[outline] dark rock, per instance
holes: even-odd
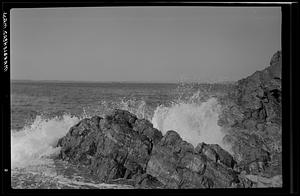
[[[178,188],[179,182],[180,182],[180,178],[179,174],[176,170],[177,166],[180,162],[180,158],[179,154],[181,150],[180,146],[181,140],[180,136],[176,132],[172,131],[168,131],[159,143],[153,147],[152,151],[152,155],[148,163],[147,168],[147,173],[156,178],[165,185],[169,188]]]
[[[195,150],[196,153],[205,155],[206,157],[214,162],[217,162],[218,160],[218,155],[213,148],[212,149],[210,145],[203,143],[199,143],[201,144],[198,144]]]
[[[257,121],[256,121],[252,119],[248,119],[244,121],[243,124],[245,129],[249,130],[253,131],[251,130],[256,130]]]
[[[281,51],[277,51],[273,56],[271,59],[270,64],[269,72],[272,74],[273,78],[280,78],[281,80],[281,72],[282,66],[281,68],[282,60],[282,56],[281,58],[282,54]]]
[[[268,175],[268,173],[281,174],[279,168],[281,164],[278,157],[273,155],[279,153],[281,156],[281,121],[282,117],[281,94],[281,81],[282,55],[280,51],[277,51],[273,56],[268,67],[261,71],[258,71],[246,78],[238,81],[234,92],[229,93],[231,101],[224,108],[220,117],[218,124],[223,127],[227,127],[228,133],[225,139],[232,144],[232,148],[238,166],[233,168],[243,168],[250,174]]]
[[[232,181],[238,178],[236,176],[226,165],[222,166],[221,164],[216,162],[218,155],[213,148],[203,143],[198,145],[195,150],[192,145],[182,140],[180,136],[174,131],[168,131],[158,144],[154,145],[151,158],[150,159],[147,166],[147,173],[156,178],[168,188],[201,188],[224,187],[229,187]],[[217,147],[214,147],[219,151],[222,158],[222,162],[227,154]]]
[[[162,183],[155,178],[148,174],[145,174],[138,176],[136,180],[135,185],[138,188],[148,189],[151,188],[162,188],[165,186]]]
[[[239,155],[241,160],[238,165],[243,165],[244,169],[245,169],[251,173],[256,174],[260,172],[260,170],[264,170],[264,167],[268,166],[269,161],[271,160],[270,157],[270,153],[262,148],[262,147],[255,139],[255,138],[248,137],[248,140],[242,139],[240,137],[240,141],[235,143],[233,150],[235,152]]]
[[[193,172],[194,172],[201,175],[204,174],[206,167],[206,163],[207,159],[206,157],[191,153],[187,153],[182,157],[180,162],[178,166],[178,167],[182,168],[186,168]]]
[[[230,168],[234,168],[234,167],[236,163],[237,162],[233,159],[232,155],[220,147],[220,146],[216,144],[212,144],[209,146],[214,149],[217,154],[218,158],[219,161],[223,164]]]
[[[208,160],[206,170],[204,174],[204,176],[205,176],[213,181],[213,184],[214,182],[213,188],[227,188],[231,187],[233,183],[237,183],[238,181],[238,177],[234,171],[230,168],[226,167],[225,165],[209,161]]]
[[[223,149],[217,144],[211,144],[199,143],[195,149],[195,153],[202,154],[206,156],[209,159],[214,162],[219,162],[230,168],[234,168],[234,166],[236,163],[237,162],[233,159],[232,155]]]
[[[133,129],[133,130],[137,131],[141,134],[145,135],[146,136],[153,141],[154,144],[160,141],[162,137],[162,133],[154,128],[153,127],[152,122],[151,124],[148,120],[142,119],[137,119],[135,122]]]
[[[137,120],[136,116],[126,111],[120,110],[115,110],[104,118],[95,116],[90,119],[85,119],[81,121],[76,125],[71,128],[67,135],[59,140],[58,144],[61,148],[60,157],[75,163],[85,165],[89,167],[92,174],[97,176],[100,180],[105,181],[121,178],[125,178],[129,179],[134,178],[141,174],[145,173],[147,164],[153,147],[153,141],[161,140],[161,134],[158,130],[154,129],[151,123],[144,122],[143,126],[136,122]]]
[[[254,74],[242,80],[238,81],[237,91],[238,99],[238,106],[241,107],[245,114],[249,112],[253,115],[251,116],[246,116],[246,118],[253,118],[253,120],[260,121],[258,120],[276,121],[281,118],[281,57],[281,53],[277,52],[273,57],[271,61],[271,65],[264,70],[255,72]]]
[[[255,183],[247,178],[246,178],[245,174],[246,176],[246,171],[243,171],[241,175],[239,177],[239,183],[237,183],[237,188],[253,188],[254,184]]]

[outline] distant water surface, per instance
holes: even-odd
[[[36,116],[41,114],[53,116],[61,115],[66,112],[72,115],[81,115],[84,110],[100,108],[105,101],[107,105],[119,104],[130,100],[139,101],[143,100],[145,104],[154,107],[170,100],[175,96],[176,92],[177,84],[166,84],[144,83],[75,83],[43,82],[19,82],[15,81],[11,83],[11,91],[12,129],[20,129],[27,123],[25,122],[34,120]]]

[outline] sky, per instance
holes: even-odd
[[[92,7],[70,8],[24,8],[12,9],[10,13],[10,39],[11,79],[30,80],[97,81],[105,81],[166,82],[191,81],[204,82],[236,81],[268,66],[272,56],[276,51],[281,50],[281,11],[279,7],[183,7]]]

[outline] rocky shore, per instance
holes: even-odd
[[[282,61],[281,52],[279,51],[271,57],[270,65],[266,69],[256,72],[250,76],[237,82],[236,89],[230,94],[230,98],[223,109],[222,115],[219,116],[219,125],[227,129],[228,133],[224,139],[232,144],[235,158],[239,164],[239,171],[244,170],[247,174],[270,178],[282,174],[282,150],[282,125],[281,80],[281,71]]]
[[[61,147],[59,158],[77,164],[82,167],[89,168],[91,175],[96,176],[101,182],[129,184],[139,188],[237,188],[260,187],[282,187],[281,170],[281,52],[277,52],[272,58],[269,67],[237,82],[236,88],[228,94],[228,98],[222,100],[223,110],[218,122],[228,133],[224,140],[232,145],[233,156],[216,144],[199,143],[196,147],[182,139],[176,130],[170,130],[164,135],[147,120],[139,118],[125,110],[115,110],[103,118],[98,116],[84,119],[70,129],[66,136],[58,140],[57,146]]]

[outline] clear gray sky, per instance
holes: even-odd
[[[281,49],[281,9],[277,8],[201,7],[92,7],[88,8],[39,8],[11,9],[11,79],[48,80],[103,81],[135,81],[172,82],[182,80],[187,80],[203,82],[226,81],[236,81],[268,66],[271,57],[276,51]]]

